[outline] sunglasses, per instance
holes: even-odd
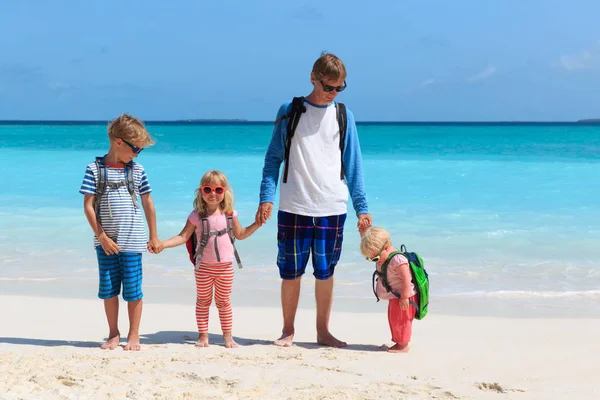
[[[332,92],[330,91],[336,90],[337,92],[341,92],[345,90],[347,86],[346,81],[344,81],[343,85],[337,86],[333,86],[324,84],[323,81],[320,81],[321,84],[324,92]]]
[[[226,189],[225,187],[219,186],[214,187],[212,186],[202,186],[201,189],[204,194],[210,194],[213,192],[214,192],[218,195],[220,195],[224,193]]]
[[[381,256],[381,254],[387,244],[386,242],[377,255],[373,257],[365,257],[367,261],[377,262],[380,260]]]
[[[145,148],[141,147],[141,148],[136,146],[122,138],[120,139],[130,147],[134,154],[140,154],[143,150]]]

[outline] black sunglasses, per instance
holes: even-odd
[[[324,84],[321,80],[320,82],[323,88],[324,92],[330,92],[334,90],[338,91],[336,92],[341,92],[345,90],[347,86],[346,81],[344,81],[343,85],[337,86],[333,86]]]
[[[141,148],[136,146],[122,138],[120,139],[129,146],[133,152],[133,153],[137,155],[141,153],[144,148],[142,146]]]

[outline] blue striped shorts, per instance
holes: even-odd
[[[126,252],[111,255],[107,255],[100,245],[96,249],[99,267],[99,288],[98,297],[101,299],[107,299],[119,295],[121,291],[121,284],[123,287],[123,299],[128,302],[136,301],[143,297],[142,288],[142,253]]]
[[[278,248],[277,263],[281,279],[296,279],[304,274],[310,254],[312,255],[313,273],[316,279],[323,280],[329,279],[333,274],[340,257],[343,239],[343,230],[346,214],[322,217],[311,217],[280,211],[278,211],[278,232],[277,236]]]

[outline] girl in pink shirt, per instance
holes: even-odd
[[[418,304],[417,294],[413,283],[408,260],[400,254],[396,254],[390,259],[387,268],[387,281],[392,290],[389,293],[382,283],[381,277],[377,279],[376,294],[380,298],[389,300],[388,305],[388,319],[394,345],[386,351],[391,352],[408,352],[412,329],[412,324],[416,311],[415,304]],[[392,244],[389,233],[384,228],[372,227],[365,231],[361,239],[361,253],[370,261],[376,262],[377,272],[382,273],[382,267],[391,253],[398,251]]]
[[[233,263],[234,253],[234,247],[227,230],[227,215],[233,215],[233,236],[240,241],[250,236],[260,227],[255,222],[245,228],[241,226],[234,208],[233,194],[225,175],[219,171],[213,170],[207,172],[202,178],[194,202],[194,209],[189,215],[185,226],[179,234],[161,243],[164,248],[175,247],[186,243],[195,231],[198,241],[202,239],[203,229],[201,217],[206,218],[211,234],[202,252],[201,258],[197,258],[195,277],[197,293],[196,314],[199,336],[196,346],[201,347],[208,347],[208,330],[209,310],[214,293],[215,303],[219,313],[225,347],[229,348],[238,347],[232,336],[232,309],[230,300],[234,275]]]

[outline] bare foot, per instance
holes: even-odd
[[[114,336],[110,337],[109,338],[105,343],[101,345],[101,349],[106,350],[106,349],[113,350],[117,348],[120,342],[120,336],[118,333]]]
[[[223,337],[224,343],[226,348],[236,348],[240,346],[234,341],[234,340],[231,332],[225,332],[223,333]]]
[[[200,333],[196,344],[195,346],[198,347],[209,347],[209,338],[208,333]]]
[[[124,348],[124,350],[129,351],[140,351],[141,349],[140,343],[139,334],[135,333],[130,333],[128,336],[127,343]]]
[[[317,335],[317,343],[324,346],[328,346],[332,347],[341,348],[347,347],[347,343],[339,340],[332,335],[331,333],[327,332],[325,334],[321,335]]]
[[[287,333],[283,332],[280,338],[274,341],[274,345],[281,347],[291,347],[293,343],[293,341],[294,333]]]
[[[409,347],[408,343],[404,343],[400,344],[396,344],[393,346],[386,349],[387,352],[394,353],[406,353],[409,351]]]

